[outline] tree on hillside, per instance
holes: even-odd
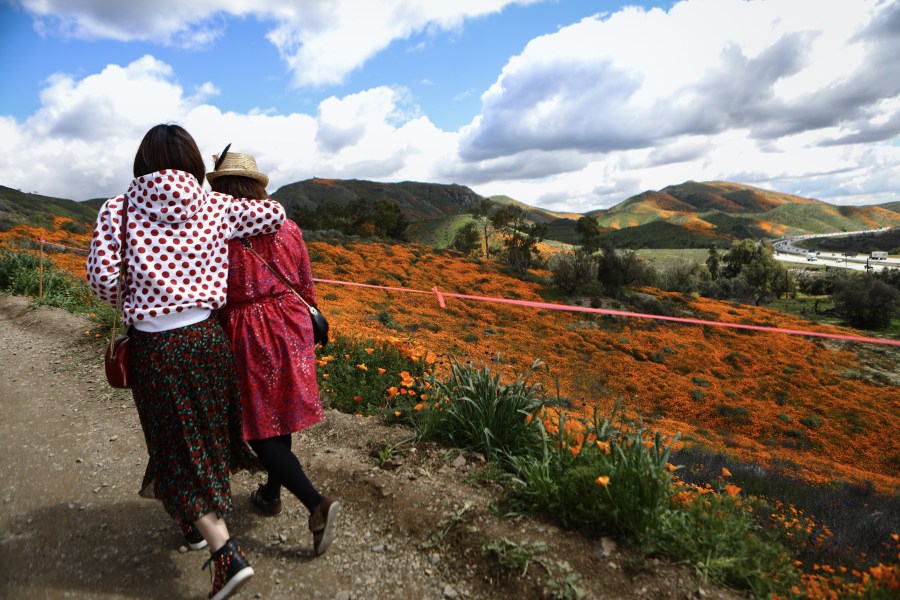
[[[552,273],[552,283],[567,294],[572,294],[584,289],[594,276],[593,258],[580,248],[572,252],[563,252],[553,255],[550,260],[550,269]]]
[[[617,251],[608,238],[602,238],[600,242],[600,254],[597,258],[597,279],[603,286],[606,293],[612,295],[617,295],[624,286],[654,285],[657,279],[655,271],[632,250]]]
[[[479,247],[481,236],[478,225],[473,221],[468,221],[454,233],[451,243],[451,247],[464,253],[469,254]]]
[[[888,284],[874,277],[866,275],[855,274],[835,281],[832,300],[839,315],[853,326],[870,329],[881,329],[890,325],[891,321],[900,309],[900,291]]]
[[[711,279],[714,281],[719,278],[721,270],[721,258],[718,252],[717,244],[713,243],[710,247],[708,252],[708,256],[706,260],[706,265]]]
[[[599,223],[595,217],[587,215],[578,219],[576,223],[576,230],[580,237],[580,245],[582,250],[590,256],[595,254],[601,249],[601,240]]]
[[[295,207],[290,216],[305,230],[336,230],[348,235],[388,238],[405,242],[405,234],[409,222],[397,203],[381,198],[372,202],[362,197],[356,197],[344,206],[333,201],[327,201],[313,208]]]
[[[744,239],[739,242],[735,242],[725,255],[723,260],[726,266],[722,270],[722,275],[728,278],[733,278],[738,276],[746,265],[748,265],[757,255],[757,244],[751,239]]]
[[[705,296],[717,298],[731,298],[743,301],[750,300],[757,305],[771,301],[774,297],[794,293],[796,286],[795,280],[789,273],[774,257],[774,250],[770,243],[745,239],[732,245],[723,258],[725,265],[719,278],[704,292]]]
[[[474,204],[470,212],[471,216],[481,229],[484,241],[484,246],[485,258],[489,259],[491,255],[491,247],[490,242],[496,230],[491,218],[495,208],[494,202],[482,197],[481,201]]]
[[[528,218],[526,211],[517,205],[509,204],[496,209],[491,216],[491,221],[495,230],[502,232],[505,236],[503,241],[505,262],[518,276],[523,276],[531,266],[538,253],[537,246],[546,236],[547,224],[531,222]]]

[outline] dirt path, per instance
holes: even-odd
[[[279,517],[261,517],[249,506],[248,495],[262,476],[238,473],[232,480],[236,512],[229,525],[253,564],[257,575],[238,597],[274,599],[323,598],[341,599],[522,598],[550,597],[552,590],[579,589],[589,598],[735,598],[739,596],[703,585],[685,568],[641,561],[608,541],[600,543],[536,520],[494,517],[490,505],[497,492],[492,485],[468,484],[480,461],[428,445],[404,445],[384,470],[376,466],[371,452],[403,438],[404,432],[379,426],[375,421],[328,411],[325,423],[295,437],[295,448],[314,483],[343,504],[338,538],[327,554],[314,559],[303,506],[294,497],[285,498],[285,510]],[[84,334],[90,322],[57,309],[33,308],[22,298],[0,297],[0,599],[67,598],[205,598],[210,586],[209,575],[199,570],[208,552],[189,552],[159,504],[136,496],[147,455],[130,393],[109,389],[100,368],[98,343]],[[482,551],[483,541],[501,539],[519,544],[546,543],[547,548],[524,574],[509,575]]]

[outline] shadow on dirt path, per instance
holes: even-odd
[[[228,526],[250,559],[257,574],[239,596],[245,598],[285,599],[316,598],[354,599],[557,598],[735,599],[740,596],[707,586],[686,569],[643,559],[607,540],[591,539],[533,518],[497,516],[491,505],[498,496],[497,485],[477,476],[483,465],[479,457],[428,444],[405,444],[385,469],[376,466],[372,453],[409,435],[405,431],[380,425],[376,420],[326,410],[326,421],[294,437],[294,449],[318,489],[342,501],[337,540],[325,555],[314,558],[305,509],[295,498],[285,497],[282,515],[267,518],[253,511],[247,499],[263,476],[240,473],[232,477],[235,511]],[[136,496],[146,460],[144,441],[129,392],[108,389],[100,367],[101,342],[86,334],[92,323],[57,309],[35,308],[25,298],[0,296],[0,577],[0,599],[205,598],[210,587],[209,573],[199,570],[209,553],[188,551],[159,504]],[[502,539],[521,548],[545,547],[526,573],[504,570],[483,548]]]

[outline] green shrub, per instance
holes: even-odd
[[[709,381],[701,377],[697,376],[693,376],[692,378],[692,382],[696,385],[700,386],[701,387],[709,387],[710,385]]]
[[[808,416],[800,419],[799,422],[809,428],[816,428],[820,427],[823,423],[823,419],[819,417],[815,416]]]
[[[799,581],[799,575],[787,550],[774,539],[768,538],[746,507],[750,501],[725,494],[706,494],[698,496],[663,514],[655,539],[651,540],[650,547],[676,561],[688,563],[704,577],[738,588],[751,590],[756,597],[769,597],[774,592],[783,592]]]
[[[540,455],[536,457],[515,457],[512,462],[516,477],[515,502],[551,516],[567,527],[577,527],[598,533],[610,533],[641,541],[657,528],[668,506],[672,490],[670,473],[667,467],[670,444],[657,432],[651,436],[643,425],[616,418],[618,405],[609,418],[600,418],[596,412],[592,423],[586,425],[585,435],[592,440],[573,450],[573,440],[567,437],[565,416],[560,416],[557,435],[544,437]]]
[[[28,253],[1,249],[0,254],[0,290],[13,294],[31,297],[38,304],[62,308],[74,313],[89,314],[100,323],[108,326],[112,323],[115,313],[114,309],[101,301],[94,295],[87,282],[68,273],[56,269],[51,262],[45,260],[43,275],[42,296],[39,296],[41,289],[41,281],[38,258]]]
[[[419,439],[434,439],[481,453],[490,460],[507,461],[513,456],[533,454],[539,445],[542,433],[539,420],[533,417],[544,405],[546,397],[540,383],[530,381],[535,372],[544,365],[536,360],[525,374],[517,374],[513,383],[502,383],[503,372],[492,372],[490,365],[477,366],[451,359],[451,371],[445,379],[435,377],[425,378],[430,387],[427,402],[421,403],[399,397],[397,401],[401,419],[412,425]]]
[[[697,389],[693,389],[690,393],[694,401],[699,402],[703,402],[705,399],[705,394],[703,390]]]

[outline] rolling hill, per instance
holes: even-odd
[[[613,230],[607,234],[618,247],[702,247],[745,238],[772,238],[790,235],[866,230],[887,226],[900,226],[900,212],[895,211],[900,203],[868,206],[836,206],[818,200],[774,192],[732,182],[688,182],[636,195],[608,209],[592,211],[585,214],[596,217],[601,227]],[[573,222],[569,225],[563,220],[550,229],[549,237],[561,241],[577,239]]]
[[[642,192],[608,209],[591,211],[585,214],[596,217],[604,233],[617,248],[703,248],[715,243],[722,248],[734,240],[873,229],[900,226],[900,202],[866,206],[838,206],[817,200],[765,190],[732,182],[686,182],[654,191]],[[282,186],[271,195],[284,204],[289,215],[296,216],[299,209],[312,209],[332,203],[342,206],[361,199],[371,202],[383,200],[396,204],[411,224],[406,233],[410,240],[438,247],[446,247],[471,210],[483,197],[466,186],[415,182],[390,183],[361,180],[339,180],[314,178]],[[33,219],[35,224],[45,223],[54,216],[66,216],[86,224],[91,224],[103,199],[79,202],[27,193],[0,186],[0,230]],[[579,239],[575,226],[582,214],[559,212],[534,207],[513,198],[501,195],[488,197],[497,204],[514,204],[525,209],[533,221],[548,224],[547,240],[574,245]]]
[[[50,197],[32,193],[27,193],[0,185],[0,231],[6,230],[15,225],[22,224],[48,225],[54,217],[67,217],[84,224],[92,224],[96,217],[97,209],[71,200]]]
[[[467,213],[475,203],[483,198],[465,186],[413,182],[385,183],[360,180],[339,180],[314,178],[281,187],[271,195],[285,206],[289,215],[295,207],[310,209],[328,202],[345,205],[358,198],[363,198],[373,202],[379,199],[385,199],[398,205],[406,217],[412,222]]]

